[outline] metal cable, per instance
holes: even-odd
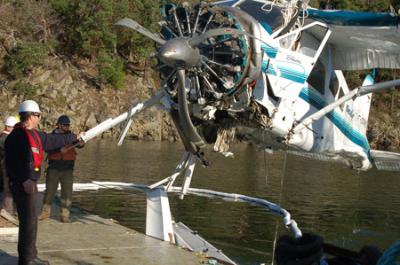
[[[284,163],[283,162],[282,174],[280,192],[279,201],[279,205],[281,205],[282,201],[283,188],[285,175],[286,175],[287,163],[287,150],[285,150]],[[279,227],[279,223],[280,222],[276,221],[275,232],[275,236],[273,246],[273,251],[272,256],[273,260],[272,261],[272,265],[274,264],[275,253],[277,241],[278,231]]]

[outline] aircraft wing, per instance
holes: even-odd
[[[370,155],[373,163],[378,170],[389,171],[400,171],[400,153],[389,152],[385,151],[374,150],[370,150]],[[357,157],[346,156],[346,154],[336,154],[316,153],[297,150],[288,150],[287,152],[293,155],[304,157],[311,159],[322,161],[331,162],[336,162],[344,164],[349,164],[345,161],[351,160],[356,161]]]
[[[318,21],[327,24],[332,31],[328,44],[331,48],[333,64],[334,69],[339,70],[357,70],[379,68],[400,69],[400,16],[394,14],[388,13],[356,12],[352,11],[332,10],[319,10],[309,8],[307,22]],[[316,29],[312,33],[316,39],[322,40],[324,33]]]

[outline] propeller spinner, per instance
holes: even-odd
[[[200,56],[199,49],[190,45],[187,38],[176,38],[168,41],[159,49],[158,55],[160,60],[165,64],[171,67],[175,68],[184,69],[188,69],[194,67],[199,64]]]

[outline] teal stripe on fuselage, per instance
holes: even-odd
[[[366,153],[369,154],[370,147],[368,142],[365,136],[358,131],[355,130],[348,121],[345,120],[341,113],[336,110],[333,110],[326,115],[329,120],[351,141],[355,144],[363,148]],[[310,104],[314,107],[319,110],[326,106],[327,104],[326,102],[318,92],[312,88],[303,87],[301,91],[299,96],[305,101]]]
[[[394,26],[399,26],[399,18],[396,14],[388,13],[364,12],[351,11],[341,10],[327,10],[307,9],[308,18],[324,22],[324,23],[329,24],[347,26],[358,26],[371,27]]]
[[[278,50],[275,48],[271,46],[268,46],[264,44],[262,44],[261,47],[264,52],[268,57],[269,58],[275,58],[277,54]]]
[[[294,82],[303,84],[306,81],[307,77],[308,76],[303,73],[298,72],[279,66],[278,67],[278,68],[280,72],[280,77],[283,78],[287,79]],[[272,75],[278,76],[275,70],[273,68],[269,66],[267,61],[263,62],[262,67],[262,71]]]
[[[287,68],[282,67],[278,65],[278,69],[279,69],[281,73],[281,77],[291,80],[298,83],[303,83],[306,81],[307,77],[308,76],[303,73],[291,70]]]
[[[259,21],[259,22],[266,31],[271,35],[273,32],[273,31],[269,25],[268,23],[267,25],[267,23],[263,21]]]

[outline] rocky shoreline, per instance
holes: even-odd
[[[105,120],[128,110],[133,105],[150,97],[157,91],[157,83],[150,77],[153,72],[149,71],[142,76],[126,76],[126,89],[118,90],[106,87],[98,88],[90,84],[87,73],[68,62],[64,62],[57,57],[49,58],[46,67],[35,68],[30,75],[21,80],[8,82],[3,80],[0,86],[0,93],[3,103],[0,108],[1,117],[0,126],[3,126],[3,120],[9,115],[16,115],[19,103],[28,98],[15,92],[15,86],[20,82],[25,82],[37,88],[34,95],[30,98],[38,101],[43,113],[40,128],[50,132],[54,127],[59,116],[65,114],[71,117],[73,131],[77,132],[88,129]],[[127,135],[127,139],[148,140],[163,140],[174,141],[178,140],[178,136],[167,113],[153,108],[139,114],[135,119]],[[115,128],[103,134],[103,137],[118,137],[120,128]]]

